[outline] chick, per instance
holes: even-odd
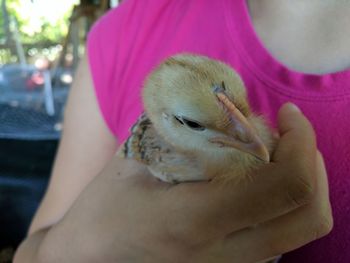
[[[244,85],[238,74],[227,65],[219,61],[202,56],[187,54],[180,54],[167,59],[151,72],[144,83],[143,96],[145,112],[133,127],[130,136],[118,153],[124,157],[135,159],[145,164],[152,174],[163,181],[172,183],[188,181],[209,180],[215,178],[222,178],[231,180],[246,175],[253,169],[270,161],[270,155],[274,146],[274,141],[271,130],[264,119],[252,112],[248,103]]]

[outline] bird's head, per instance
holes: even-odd
[[[263,141],[269,132],[262,119],[254,115],[251,111],[247,101],[245,88],[238,74],[225,64],[207,57],[184,54],[171,57],[166,60],[150,74],[145,83],[143,94],[143,99],[146,112],[159,134],[171,144],[181,150],[193,152],[204,151],[210,151],[218,154],[226,151],[245,153],[269,163],[269,152]]]

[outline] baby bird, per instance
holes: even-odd
[[[232,180],[248,174],[252,169],[270,161],[270,155],[274,146],[274,141],[271,130],[264,119],[252,112],[247,100],[245,87],[238,74],[227,65],[219,61],[202,56],[187,54],[180,54],[168,58],[149,74],[145,82],[143,92],[143,99],[145,112],[133,127],[130,136],[119,151],[119,155],[128,158],[132,158],[146,164],[151,173],[162,181],[173,183],[189,181],[208,180],[220,178]]]

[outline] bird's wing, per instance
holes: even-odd
[[[132,158],[148,166],[149,169],[154,176],[166,182],[177,182],[201,180],[205,180],[203,170],[200,166],[197,158],[188,154],[176,151],[175,147],[164,140],[156,131],[152,123],[145,113],[143,113],[131,129],[131,134],[127,140],[118,151],[118,155],[125,158]]]
[[[131,127],[131,134],[122,146],[118,152],[119,156],[126,158],[131,158],[143,163],[147,165],[151,164],[153,159],[157,158],[161,151],[164,151],[166,147],[161,144],[151,122],[146,114],[142,114],[135,124]]]

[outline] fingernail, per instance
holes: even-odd
[[[290,102],[286,103],[286,108],[287,106],[288,110],[296,112],[301,112],[300,108],[296,105]]]

